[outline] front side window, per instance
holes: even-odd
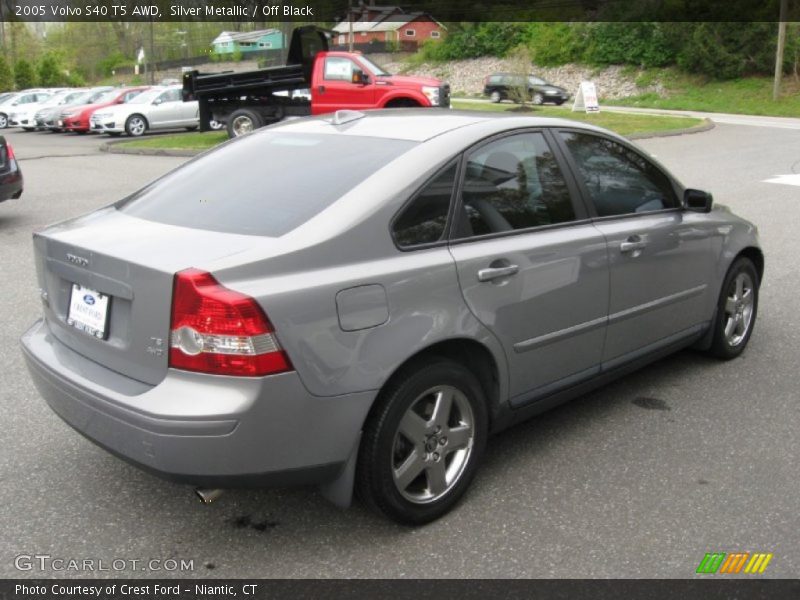
[[[575,213],[567,184],[552,152],[542,133],[524,133],[507,137],[485,145],[468,155],[461,197],[462,202],[458,230],[459,237],[467,237],[562,223],[575,220]]]
[[[638,153],[615,141],[594,135],[572,132],[560,132],[574,159],[599,217],[641,213],[680,207],[680,203],[669,178],[660,170]]]
[[[397,244],[402,247],[408,247],[441,241],[444,237],[457,170],[457,165],[454,163],[442,171],[428,183],[416,196],[395,221],[392,227],[392,233]]]
[[[350,59],[337,57],[330,57],[325,59],[324,75],[324,79],[329,80],[352,81],[352,75],[354,67],[354,63]]]

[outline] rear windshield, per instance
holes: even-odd
[[[401,140],[329,134],[305,134],[280,131],[266,131],[244,137],[186,164],[119,203],[116,207],[126,214],[162,223],[221,232],[279,237],[308,221],[369,176],[414,146],[416,142]]]

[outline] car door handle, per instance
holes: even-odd
[[[320,94],[324,93],[326,89],[324,85],[319,85],[318,87],[318,91]]]
[[[491,267],[479,270],[478,273],[478,280],[481,282],[491,281],[498,278],[511,276],[517,273],[519,269],[517,265],[511,264],[510,265],[499,267]]]
[[[643,249],[648,245],[644,240],[638,239],[630,238],[620,244],[620,251],[624,253],[632,252]]]

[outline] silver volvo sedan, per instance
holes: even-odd
[[[23,353],[41,395],[63,420],[101,447],[155,474],[195,486],[206,500],[225,487],[319,484],[326,498],[346,507],[354,490],[366,504],[403,523],[422,524],[443,515],[461,498],[475,474],[490,435],[669,353],[691,346],[728,360],[742,353],[753,330],[764,263],[754,225],[713,204],[709,193],[682,187],[661,165],[623,138],[595,127],[566,120],[467,113],[397,110],[369,113],[342,111],[331,116],[286,122],[234,140],[191,161],[117,203],[34,234],[37,271],[44,316],[22,336]]]

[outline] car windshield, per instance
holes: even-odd
[[[92,100],[92,103],[105,103],[114,101],[121,92],[118,90],[110,90],[103,93],[97,97]]]
[[[332,134],[299,134],[276,130],[242,137],[179,168],[117,204],[119,210],[132,216],[167,224],[230,233],[279,237],[298,227],[322,211],[368,177],[417,144],[411,141]]]
[[[72,92],[67,94],[59,100],[58,105],[65,105],[70,104],[81,101],[82,97],[88,97],[89,93],[83,91],[79,92]]]
[[[152,89],[143,92],[137,95],[126,103],[131,104],[145,104],[150,102],[158,97],[162,92],[163,94],[164,89]]]
[[[104,95],[108,93],[108,90],[103,90],[101,91],[89,92],[84,102],[87,104],[97,103]]]
[[[389,76],[392,74],[387,71],[370,60],[365,56],[361,55],[363,56],[359,56],[359,60],[372,71],[375,75],[380,76]]]

